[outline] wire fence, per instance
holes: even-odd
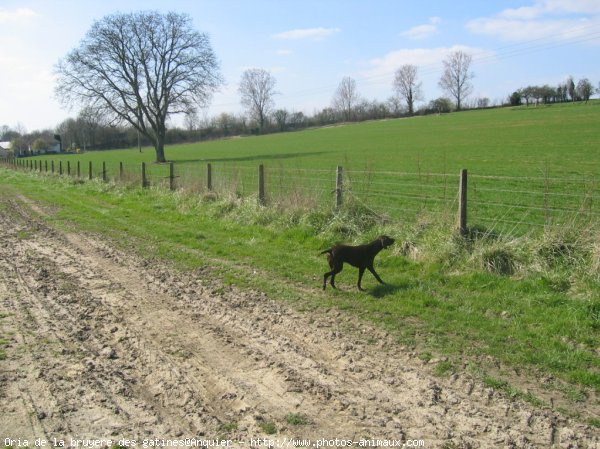
[[[100,179],[104,181],[183,191],[204,195],[210,191],[219,194],[227,193],[242,197],[257,196],[260,202],[293,207],[317,208],[325,205],[356,204],[385,220],[411,222],[440,215],[452,218],[459,210],[459,173],[441,173],[368,170],[312,169],[277,166],[263,166],[262,174],[258,166],[229,163],[172,163],[168,164],[92,163],[23,159],[11,159],[4,162],[13,168],[84,179]],[[470,228],[492,229],[501,233],[522,234],[537,229],[576,224],[586,226],[600,221],[600,186],[595,176],[581,176],[561,177],[546,173],[542,176],[498,176],[469,173],[468,184],[463,200],[469,203],[465,208]]]

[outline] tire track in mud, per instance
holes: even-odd
[[[274,423],[281,436],[304,438],[338,438],[424,439],[428,447],[512,447],[517,448],[560,447],[600,447],[596,430],[563,417],[550,410],[537,410],[521,402],[508,400],[463,375],[445,379],[432,377],[417,359],[406,356],[386,334],[338,313],[300,313],[259,293],[226,287],[211,278],[210,269],[184,274],[168,267],[115,249],[94,236],[57,232],[38,219],[23,202],[0,197],[0,224],[5,231],[0,237],[0,299],[3,312],[12,314],[0,323],[13,335],[6,368],[1,369],[0,388],[13,410],[0,417],[0,425],[31,436],[90,437],[224,437],[240,440],[265,436],[262,424]],[[285,418],[293,413],[305,415],[309,423],[298,427],[287,423]]]

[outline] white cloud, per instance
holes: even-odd
[[[292,51],[288,49],[281,49],[276,51],[276,55],[281,56],[288,56],[292,54]]]
[[[491,17],[482,17],[469,21],[466,26],[468,30],[476,34],[483,34],[514,42],[526,41],[543,38],[549,38],[556,41],[592,37],[590,33],[600,26],[600,2],[596,0],[538,0],[532,5],[514,9],[506,9]]]
[[[342,31],[338,28],[327,28],[319,27],[317,28],[296,29],[276,34],[272,36],[275,39],[288,39],[293,40],[304,39],[321,40],[327,37]]]
[[[19,8],[15,10],[0,9],[0,24],[4,24],[13,23],[28,19],[37,15],[34,11],[28,8]]]
[[[600,14],[600,3],[596,0],[536,0],[533,5],[512,9],[506,9],[499,14],[499,17],[510,19],[520,19],[524,20],[540,18],[545,15],[553,15],[555,16],[577,14],[592,15]]]
[[[569,13],[576,14],[600,14],[600,2],[597,0],[542,0],[535,3],[545,12],[557,14]]]
[[[401,35],[406,37],[412,40],[420,40],[425,39],[433,35],[438,33],[438,29],[437,25],[442,21],[439,17],[431,17],[428,24],[419,25],[411,28],[401,33]]]
[[[474,62],[478,59],[493,57],[494,53],[489,51],[478,48],[459,45],[455,45],[451,47],[428,48],[412,49],[403,49],[390,52],[380,58],[375,58],[369,61],[370,68],[361,75],[367,78],[392,78],[396,70],[402,65],[411,64],[417,66],[421,74],[433,73],[437,76],[442,70],[442,61],[451,53],[460,50],[465,52],[473,56]]]

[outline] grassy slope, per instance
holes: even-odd
[[[341,164],[354,169],[413,171],[457,173],[460,168],[467,168],[475,173],[501,175],[538,175],[547,168],[553,175],[586,174],[600,174],[600,164],[596,154],[600,139],[596,126],[600,118],[600,102],[596,101],[588,104],[570,104],[545,107],[513,108],[465,112],[438,116],[432,116],[344,125],[257,137],[250,137],[172,146],[167,149],[167,158],[180,163],[199,161],[233,162],[254,167],[260,163],[307,168],[331,168]],[[154,157],[153,151],[147,147],[142,154],[136,150],[95,152],[74,156],[62,156],[62,159],[114,163],[121,161],[128,163],[151,162]]]

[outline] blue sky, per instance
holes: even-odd
[[[394,71],[403,64],[417,64],[426,102],[443,94],[437,84],[442,72],[442,61],[451,50],[460,49],[473,54],[474,90],[471,98],[488,97],[493,101],[503,99],[517,88],[531,84],[557,85],[571,75],[577,80],[586,76],[597,87],[600,80],[600,0],[422,1],[404,0],[260,0],[132,1],[0,0],[0,124],[14,127],[19,124],[29,131],[53,127],[67,117],[76,115],[77,111],[64,110],[54,98],[54,64],[76,46],[95,20],[112,13],[147,9],[189,13],[197,29],[209,34],[213,48],[218,56],[226,84],[213,98],[211,106],[201,114],[208,118],[223,112],[242,113],[237,88],[243,70],[254,67],[269,70],[277,81],[276,106],[310,114],[330,105],[335,89],[344,76],[352,76],[362,97],[383,101],[391,96]]]

